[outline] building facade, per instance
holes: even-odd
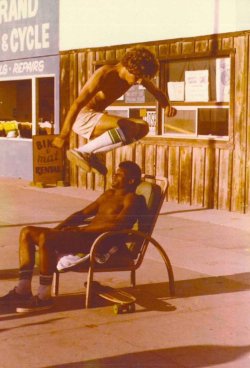
[[[20,1],[10,0],[1,3],[0,20],[0,176],[21,177],[27,179],[33,179],[33,136],[53,131],[58,132],[59,127],[59,0],[28,0]]]
[[[178,110],[176,118],[164,120],[162,112],[156,101],[143,90],[134,88],[108,109],[121,115],[145,118],[151,127],[149,135],[137,143],[116,150],[106,155],[106,161],[109,171],[106,186],[110,185],[113,171],[121,160],[131,159],[137,162],[145,173],[168,176],[169,184],[167,200],[198,205],[209,208],[215,208],[246,213],[249,207],[249,154],[250,150],[249,81],[249,31],[238,32],[143,43],[156,54],[160,62],[160,71],[156,78],[155,83],[164,90],[168,89],[172,103]],[[61,52],[61,121],[63,121],[70,105],[77,96],[82,86],[96,68],[105,63],[116,63],[131,45],[76,50]],[[103,178],[91,173],[86,174],[74,167],[70,167],[70,184],[102,191],[104,183]],[[72,132],[70,147],[81,144]]]

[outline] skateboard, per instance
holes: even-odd
[[[136,298],[128,293],[121,290],[113,289],[112,287],[101,285],[101,284],[97,282],[93,282],[93,292],[102,298],[114,303],[113,308],[113,310],[114,314],[129,313],[135,312],[135,304]]]

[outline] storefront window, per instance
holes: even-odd
[[[198,129],[197,135],[205,135],[224,136],[228,136],[228,122],[229,118],[228,113],[229,112],[228,108],[198,108],[198,117],[197,115],[198,123],[197,125]]]
[[[191,108],[185,108],[187,109],[177,110],[176,116],[172,118],[169,118],[165,119],[164,124],[164,133],[167,134],[175,134],[192,135],[196,134],[196,126],[197,112],[195,109]]]
[[[129,118],[139,119],[143,119],[149,123],[149,135],[153,136],[160,134],[167,137],[210,138],[227,140],[229,135],[229,127],[230,113],[229,109],[230,99],[230,83],[231,67],[230,56],[214,57],[188,59],[168,60],[161,60],[160,76],[158,74],[153,82],[158,86],[160,81],[161,88],[167,92],[171,103],[177,110],[176,116],[172,118],[165,117],[163,109],[160,111],[157,107],[157,101],[143,86],[137,85],[132,86],[128,91],[111,105],[106,111],[110,114],[117,115]]]
[[[42,77],[40,78],[35,78],[15,80],[5,81],[0,81],[0,137],[13,138],[32,138],[32,135],[37,134],[49,134],[53,133],[54,123],[54,112],[55,108],[54,103],[54,77]]]
[[[37,78],[36,82],[37,88],[37,109],[36,113],[37,117],[36,121],[38,122],[37,131],[39,135],[46,134],[51,134],[53,130],[54,118],[54,77],[45,77],[43,78]]]
[[[23,127],[27,127],[27,132],[26,136],[32,136],[29,133],[32,116],[32,84],[30,78],[29,80],[7,81],[1,81],[0,84],[0,136],[4,137],[13,138],[18,137],[20,134],[19,128],[21,123]]]
[[[177,110],[177,115],[173,118],[165,118],[163,113],[162,119],[163,123],[163,134],[170,136],[183,135],[195,137],[210,137],[227,139],[229,134],[229,113],[230,91],[230,57],[213,58],[169,61],[164,62],[165,74],[166,79],[165,86],[172,104]]]

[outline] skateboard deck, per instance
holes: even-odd
[[[114,289],[113,288],[108,286],[104,286],[97,282],[93,282],[93,289],[94,293],[107,300],[113,303],[114,303],[113,308],[114,313],[117,314],[129,312],[134,312],[135,310],[135,304],[136,298],[133,296],[124,291],[120,290]]]

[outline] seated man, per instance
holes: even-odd
[[[93,241],[103,232],[132,228],[133,224],[137,221],[139,215],[147,211],[144,197],[136,194],[135,191],[141,179],[141,171],[139,167],[136,163],[129,161],[125,161],[120,163],[119,167],[113,177],[112,188],[103,193],[99,198],[85,208],[71,215],[54,228],[50,228],[30,226],[24,227],[21,231],[20,235],[19,254],[19,260],[20,264],[18,285],[6,295],[0,298],[0,305],[11,305],[16,307],[16,311],[21,313],[46,310],[52,307],[51,289],[53,274],[56,269],[58,253],[64,254],[89,253]],[[35,262],[35,253],[36,245],[39,250],[40,272],[40,284],[38,290],[38,295],[32,297],[31,286],[32,275]],[[119,249],[121,256],[130,252],[124,243]],[[91,221],[83,227],[79,227],[90,217]],[[108,252],[107,247],[102,252]]]

